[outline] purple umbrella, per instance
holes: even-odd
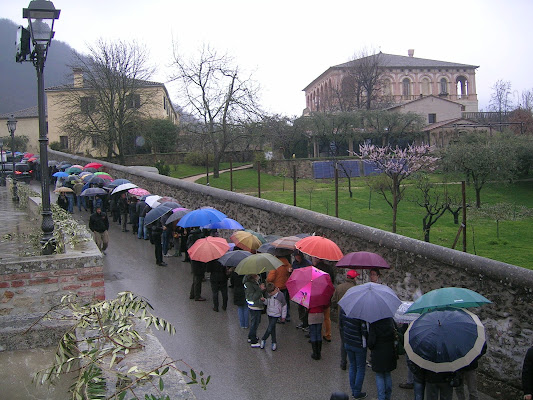
[[[362,251],[358,252],[353,252],[349,253],[344,256],[337,262],[336,266],[343,268],[370,269],[378,268],[389,269],[390,267],[388,263],[379,255],[375,253]]]

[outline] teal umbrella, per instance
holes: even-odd
[[[492,302],[478,293],[466,288],[454,287],[447,287],[445,288],[436,289],[425,294],[418,299],[409,307],[405,313],[424,313],[432,310],[450,307],[464,308],[477,307]]]

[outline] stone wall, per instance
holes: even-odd
[[[381,254],[391,264],[391,269],[384,273],[383,282],[393,288],[402,300],[412,300],[412,295],[418,289],[424,293],[437,288],[453,286],[467,287],[488,297],[493,303],[473,310],[483,322],[487,331],[488,351],[480,363],[480,370],[494,379],[520,388],[520,372],[526,350],[533,342],[533,271],[424,242],[296,207],[141,171],[128,167],[105,164],[113,177],[128,179],[153,193],[175,197],[185,207],[194,209],[203,206],[213,206],[248,228],[266,234],[290,235],[303,232],[326,236],[338,244],[344,253],[355,251],[369,251]],[[51,151],[54,159],[60,160],[64,159],[82,165],[92,160]]]

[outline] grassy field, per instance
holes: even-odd
[[[499,221],[499,238],[497,238],[497,221],[488,219],[472,219],[467,222],[467,251],[473,254],[528,268],[533,270],[533,252],[531,228],[533,221],[532,217],[519,220]],[[392,210],[382,197],[375,192],[371,193],[363,178],[352,178],[353,198],[349,196],[347,179],[340,179],[339,200],[339,218],[390,231],[392,223]],[[299,179],[297,183],[297,206],[330,215],[335,215],[335,199],[334,186],[332,180],[321,180]],[[504,202],[533,208],[533,183],[525,181],[507,185],[497,183],[486,184],[481,193],[482,204],[492,204]],[[406,194],[399,205],[397,224],[397,233],[423,241],[422,220],[426,211],[412,201],[419,191],[407,180]],[[261,174],[261,197],[267,199],[287,204],[293,204],[293,179]],[[430,239],[432,243],[451,248],[459,227],[453,224],[453,215],[447,211],[431,229]],[[243,170],[233,172],[234,191],[257,196],[257,170]],[[210,186],[229,190],[229,174],[221,174],[219,179],[210,179]],[[469,204],[474,204],[475,194],[473,187],[467,185],[467,197]],[[460,184],[447,184],[449,193],[460,193]],[[462,238],[456,248],[462,249]],[[205,184],[205,177],[196,182]]]

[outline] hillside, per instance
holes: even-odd
[[[0,19],[0,72],[0,114],[12,112],[37,105],[37,83],[35,67],[29,61],[21,64],[15,62],[15,48],[16,32],[18,25],[9,19]],[[44,71],[44,83],[46,87],[68,83],[70,70],[68,65],[72,60],[74,50],[67,44],[54,39],[50,47]]]

